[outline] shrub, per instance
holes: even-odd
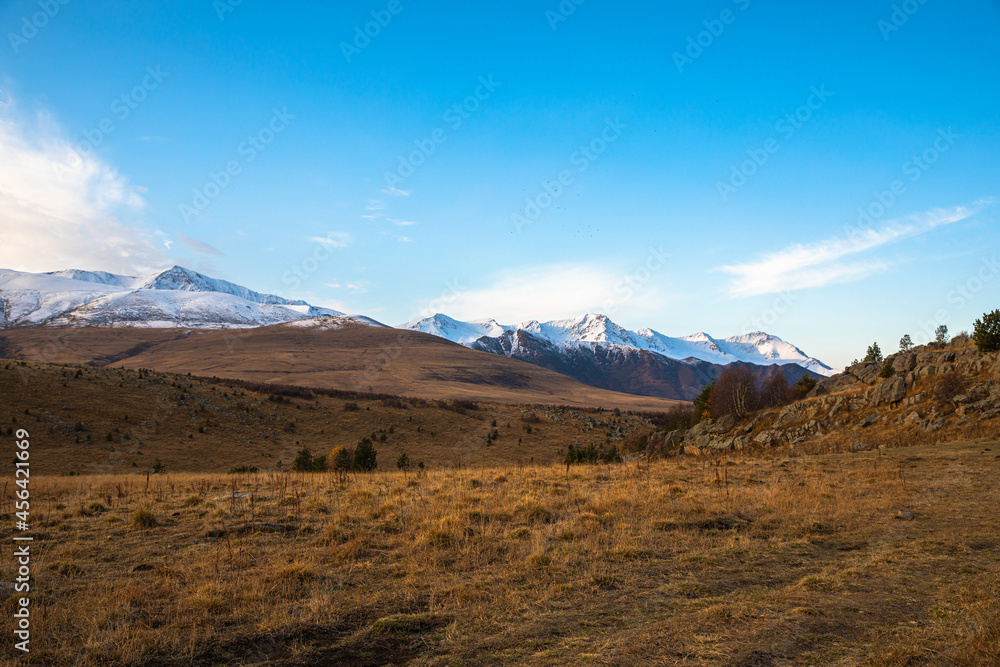
[[[409,470],[410,466],[408,455],[405,452],[400,454],[400,455],[396,462],[396,467],[400,470],[406,471]]]
[[[804,375],[799,380],[794,387],[792,391],[793,395],[793,400],[800,400],[810,393],[817,383],[816,379],[808,375]]]
[[[883,365],[879,375],[879,377],[883,378],[887,378],[891,377],[895,374],[895,370],[891,362],[887,360]]]
[[[353,464],[354,468],[363,471],[374,471],[377,467],[377,452],[370,438],[362,438],[359,442],[355,449]]]
[[[958,395],[964,393],[967,387],[967,381],[964,375],[955,371],[951,371],[940,376],[935,384],[931,393],[934,398],[941,401],[949,401]]]
[[[358,403],[353,401],[348,401],[350,402],[345,402],[343,409],[346,412],[358,411],[359,409]]]
[[[973,339],[980,353],[985,354],[1000,351],[1000,310],[995,310],[991,312],[983,314],[982,318],[976,320],[974,324],[973,335]]]
[[[132,523],[136,526],[142,528],[151,528],[158,525],[156,518],[152,511],[148,509],[138,509],[133,516]]]

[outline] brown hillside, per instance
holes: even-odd
[[[149,368],[165,372],[224,377],[354,391],[383,393],[431,399],[458,398],[489,401],[664,411],[678,405],[679,401],[619,393],[588,386],[564,375],[523,362],[473,350],[424,333],[394,329],[357,326],[334,331],[281,325],[247,330],[112,329],[98,328],[68,329],[30,328],[3,331],[0,355],[38,362],[109,365],[127,368]]]
[[[280,460],[287,470],[303,445],[317,455],[328,455],[335,446],[353,448],[362,437],[374,437],[380,469],[394,469],[397,458],[405,451],[414,467],[422,460],[428,467],[550,463],[561,460],[569,445],[622,446],[625,437],[651,432],[653,427],[637,416],[605,411],[498,403],[447,402],[388,397],[311,395],[290,388],[291,397],[280,395],[278,387],[258,392],[210,380],[117,368],[75,367],[0,360],[0,430],[11,437],[18,428],[28,430],[32,440],[32,473],[43,474],[138,472],[152,469],[157,460],[169,471],[225,472],[237,466],[253,466],[263,471],[275,471]],[[13,475],[12,457],[0,460],[0,473]],[[490,445],[486,436],[496,430]]]

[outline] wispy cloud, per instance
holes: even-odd
[[[459,289],[446,300],[438,299],[419,304],[421,313],[434,308],[458,319],[471,319],[492,317],[502,322],[515,323],[533,319],[556,319],[577,317],[589,312],[600,312],[615,316],[626,310],[631,314],[647,315],[661,311],[666,300],[655,284],[647,284],[636,290],[629,290],[625,272],[617,272],[605,266],[582,264],[556,264],[507,270],[492,277],[492,282],[482,287],[464,288],[458,279]]]
[[[390,186],[388,187],[383,189],[382,192],[387,195],[397,197],[408,197],[412,194],[412,190],[403,190]]]
[[[856,281],[889,268],[884,261],[877,259],[864,260],[851,258],[887,245],[930,232],[938,227],[966,219],[978,212],[978,207],[956,207],[950,210],[938,209],[909,217],[901,221],[892,221],[880,229],[860,229],[846,236],[833,238],[813,244],[797,244],[776,252],[766,254],[757,261],[719,267],[715,270],[734,275],[729,290],[732,297],[745,297]]]
[[[224,256],[224,253],[213,246],[207,243],[188,236],[180,232],[175,232],[181,244],[197,253],[209,255]]]
[[[413,221],[393,219],[387,217],[387,221],[395,225],[400,226],[410,226],[418,224]]]
[[[380,211],[385,209],[387,205],[384,201],[378,200],[370,200],[365,208],[370,211]]]
[[[320,244],[329,248],[346,248],[352,239],[351,234],[344,232],[328,232],[326,236],[320,237],[310,237],[310,241]]]
[[[412,243],[416,242],[411,238],[406,236],[402,236],[397,238],[398,241],[404,243]]]
[[[42,113],[30,123],[20,117],[12,101],[6,101],[0,109],[0,266],[27,271],[42,271],[72,267],[130,273],[139,273],[159,268],[167,262],[162,245],[152,231],[124,224],[117,215],[137,216],[145,204],[139,189],[106,163],[92,155],[79,155],[55,120]]]

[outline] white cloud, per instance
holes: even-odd
[[[130,185],[127,179],[97,157],[79,154],[50,117],[41,114],[31,125],[17,119],[11,102],[0,109],[0,266],[25,271],[43,271],[71,268],[93,269],[135,274],[161,268],[167,261],[153,232],[124,224],[116,215],[137,215],[145,205],[137,187]]]
[[[385,209],[387,205],[384,201],[378,200],[370,200],[366,208],[367,210],[372,211],[380,211]]]
[[[413,221],[392,219],[387,217],[387,221],[395,225],[400,226],[410,226],[418,224]]]
[[[346,248],[352,239],[351,234],[344,232],[328,232],[325,237],[310,237],[310,241],[332,248]]]
[[[511,269],[492,277],[492,283],[484,287],[466,288],[460,279],[444,287],[441,296],[419,304],[421,317],[440,312],[465,320],[491,317],[508,325],[534,319],[545,320],[571,318],[594,312],[607,314],[611,317],[636,314],[645,315],[662,311],[665,300],[652,279],[643,284],[636,282],[634,271],[617,272],[605,266],[558,264],[529,268]]]
[[[412,194],[412,190],[409,191],[398,189],[392,186],[383,189],[382,192],[387,195],[391,196],[400,197],[408,197]]]
[[[715,270],[735,275],[729,289],[732,297],[745,297],[791,290],[857,281],[872,274],[887,270],[887,264],[876,259],[850,261],[850,257],[929,232],[940,226],[967,219],[977,212],[978,208],[956,207],[949,210],[938,209],[922,214],[911,216],[903,221],[892,221],[880,230],[870,229],[854,230],[845,237],[838,237],[812,244],[798,244],[765,255],[757,261],[719,267]]]
[[[404,236],[402,236],[397,238],[398,242],[407,243],[413,243],[415,242],[412,238]]]
[[[188,236],[178,231],[176,234],[182,245],[196,252],[209,255],[224,256],[222,252],[210,244]]]

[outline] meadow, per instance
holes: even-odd
[[[387,665],[609,664],[624,665],[990,665],[1000,660],[1000,444],[982,441],[847,454],[707,457],[575,466],[502,465],[360,474],[282,473],[52,476],[32,478],[34,557],[32,653],[18,664],[151,665]],[[12,490],[5,485],[0,516],[12,525]],[[5,548],[0,563],[3,581],[12,581],[13,558]],[[10,627],[14,598],[3,601],[3,625]],[[913,511],[914,520],[894,519],[899,510]]]

